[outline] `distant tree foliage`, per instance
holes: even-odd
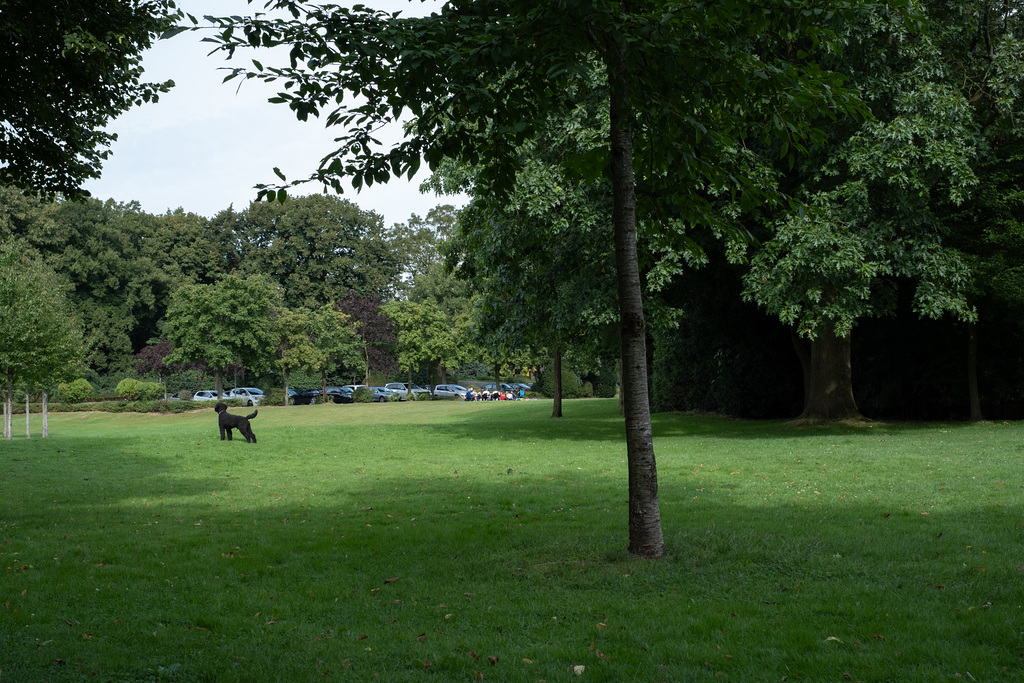
[[[285,202],[255,202],[239,213],[228,210],[214,219],[215,224],[230,224],[238,249],[241,275],[260,274],[282,286],[285,306],[315,308],[327,301],[337,301],[349,290],[386,299],[394,293],[404,265],[401,255],[384,230],[383,219],[377,214],[362,210],[346,199],[317,194],[301,197],[291,197]]]

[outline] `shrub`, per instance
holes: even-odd
[[[69,403],[79,403],[93,395],[93,388],[91,384],[83,378],[78,378],[69,383],[60,383],[58,386],[58,395],[61,401]]]
[[[117,396],[133,401],[139,397],[140,390],[139,389],[140,382],[136,379],[132,378],[123,378],[117,385],[115,391]]]
[[[139,382],[137,390],[139,399],[149,401],[161,399],[163,395],[163,387],[161,384],[154,382]]]
[[[372,402],[374,397],[374,392],[367,387],[363,387],[356,389],[353,393],[353,402],[364,403]]]
[[[570,369],[563,367],[562,372],[562,399],[580,398],[581,394],[581,383],[579,377]],[[549,371],[542,375],[539,382],[534,385],[533,390],[538,392],[548,398],[554,397],[554,373]]]
[[[420,401],[428,401],[433,399],[433,396],[428,392],[422,392],[424,393],[414,394],[415,400]]]
[[[586,398],[592,398],[594,395],[594,388],[591,382],[588,381],[583,383],[581,391],[581,395]]]
[[[179,398],[183,401],[187,401],[191,402],[192,398],[192,393],[187,390],[182,390],[178,392]]]
[[[264,395],[260,402],[261,405],[276,405],[278,406],[285,405],[285,393],[283,388],[273,387],[264,392]]]

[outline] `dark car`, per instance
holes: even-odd
[[[350,387],[336,386],[329,386],[326,390],[324,400],[336,403],[353,403],[353,399],[352,397],[353,391]]]
[[[322,393],[320,389],[302,388],[296,389],[289,389],[289,403],[293,405],[312,405],[318,403]]]

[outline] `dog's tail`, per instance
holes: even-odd
[[[254,410],[250,415],[246,416],[246,420],[251,420],[255,418],[258,414],[258,410]]]

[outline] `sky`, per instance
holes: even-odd
[[[175,87],[157,102],[136,107],[114,120],[107,130],[119,135],[103,168],[101,178],[84,185],[94,198],[122,202],[137,201],[148,213],[159,214],[180,208],[209,218],[230,206],[240,211],[256,198],[255,184],[278,182],[272,168],[279,167],[289,179],[307,177],[325,154],[335,148],[333,141],[340,131],[325,128],[318,118],[299,123],[286,105],[269,104],[266,99],[277,93],[272,86],[254,80],[222,82],[226,72],[219,69],[232,64],[248,64],[255,53],[226,62],[219,55],[207,56],[213,45],[200,42],[202,35],[188,31],[159,42],[143,55],[144,80],[152,82],[175,81]],[[347,185],[343,197],[382,216],[387,226],[408,221],[412,213],[422,217],[438,204],[464,205],[466,198],[420,194],[418,185],[429,176],[425,165],[411,181],[397,179],[356,193]],[[249,4],[244,0],[179,0],[178,6],[201,21],[203,15],[239,15],[263,10],[262,0]],[[427,13],[443,4],[435,0],[362,0],[373,8],[406,13]],[[311,184],[289,190],[295,196],[323,191],[320,185]]]

